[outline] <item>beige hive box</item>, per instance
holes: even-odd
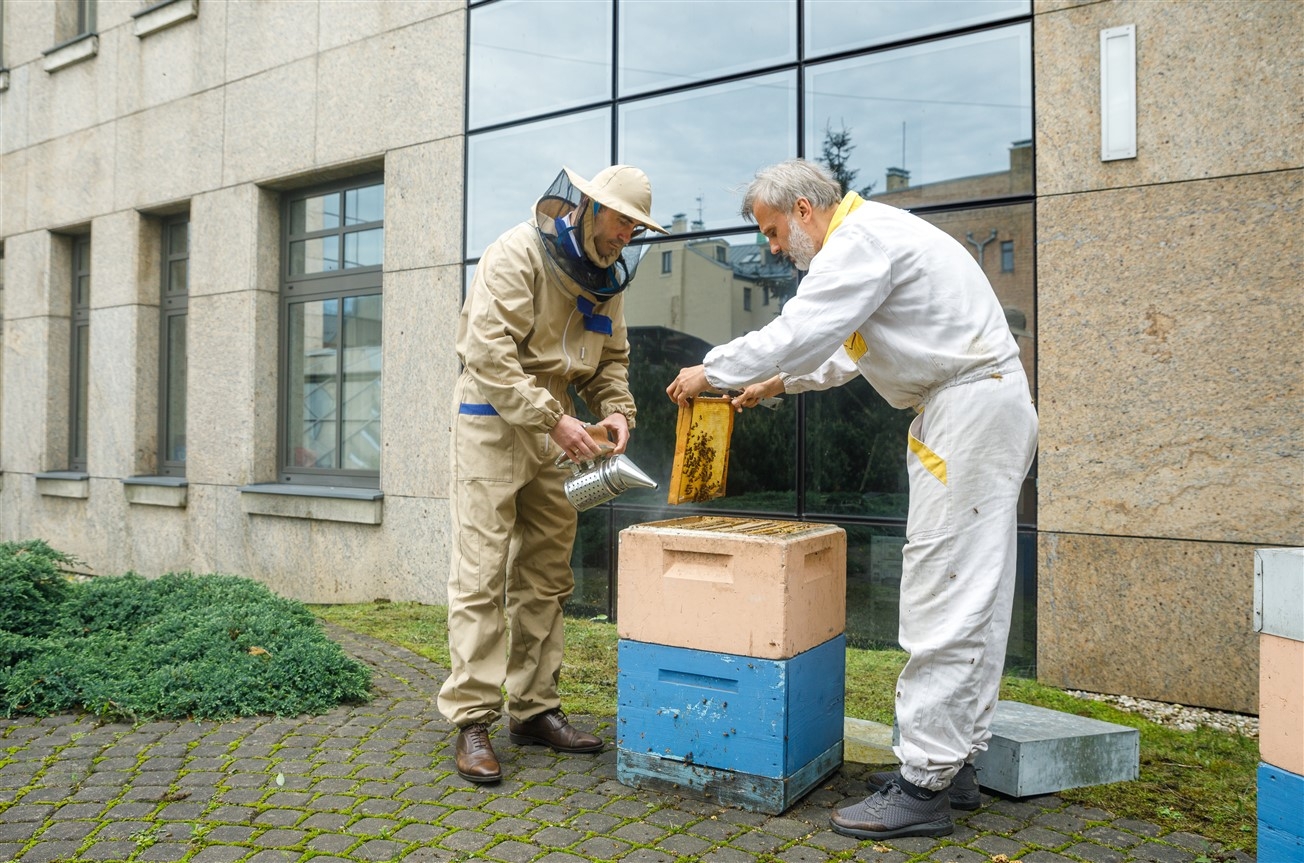
[[[619,539],[618,635],[622,638],[664,645],[768,659],[789,659],[842,633],[845,628],[846,532],[837,526],[790,521],[697,516],[635,525],[621,531]]]

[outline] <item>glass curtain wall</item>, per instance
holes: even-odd
[[[671,230],[669,238],[643,238],[644,260],[624,297],[631,342],[631,380],[640,413],[628,455],[663,488],[628,492],[582,515],[574,557],[577,584],[572,614],[617,616],[618,532],[631,524],[709,512],[835,523],[848,531],[848,640],[855,645],[894,644],[907,496],[905,442],[910,413],[890,408],[863,379],[832,391],[783,397],[777,409],[752,408],[737,417],[731,442],[727,494],[707,504],[667,506],[664,487],[672,466],[677,408],[663,392],[681,367],[699,363],[710,348],[768,323],[796,291],[800,276],[739,215],[742,191],[760,166],[798,156],[824,163],[847,190],[913,211],[970,248],[992,282],[1035,381],[1031,9],[1030,0],[875,0],[755,0],[744,5],[724,0],[484,0],[469,9],[466,260],[469,273],[490,241],[525,218],[563,164],[588,177],[612,163],[636,164],[653,184],[653,218]],[[1035,657],[1034,497],[1031,480],[1021,502],[1020,593],[1010,644],[1010,666],[1031,669]]]

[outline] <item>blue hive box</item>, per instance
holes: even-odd
[[[689,791],[747,809],[778,814],[842,764],[845,671],[845,636],[841,635],[789,659],[772,660],[627,640],[619,641],[618,710],[617,721],[618,777],[624,784],[661,790]]]
[[[1260,763],[1257,776],[1258,848],[1258,859],[1264,863],[1304,863],[1304,777],[1265,763]]]

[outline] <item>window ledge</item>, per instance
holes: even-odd
[[[182,477],[158,476],[135,476],[123,479],[124,494],[129,504],[149,505],[166,507],[183,508],[187,505],[188,495],[187,481]]]
[[[383,511],[383,492],[375,489],[297,484],[266,483],[243,486],[240,490],[242,511],[247,514],[335,521],[376,525],[381,524]]]
[[[35,475],[37,493],[45,496],[81,499],[87,499],[89,495],[89,476],[86,472],[72,471],[52,471],[39,473]]]
[[[131,14],[134,19],[134,36],[143,37],[197,17],[198,13],[198,0],[163,0]]]
[[[44,56],[43,67],[46,72],[53,72],[93,57],[98,53],[98,34],[91,33],[83,35],[43,52]]]

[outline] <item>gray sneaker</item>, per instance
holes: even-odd
[[[981,804],[979,786],[976,776],[976,768],[970,763],[966,762],[957,773],[948,789],[951,808],[959,810],[977,810]],[[885,771],[871,774],[867,780],[868,787],[876,791],[882,788],[889,780],[900,777],[900,771]]]
[[[949,835],[954,829],[946,794],[939,791],[926,800],[920,796],[923,792],[899,777],[894,777],[886,782],[882,788],[859,803],[834,812],[830,819],[832,829],[839,834],[866,839],[884,839],[913,836],[933,837]]]

